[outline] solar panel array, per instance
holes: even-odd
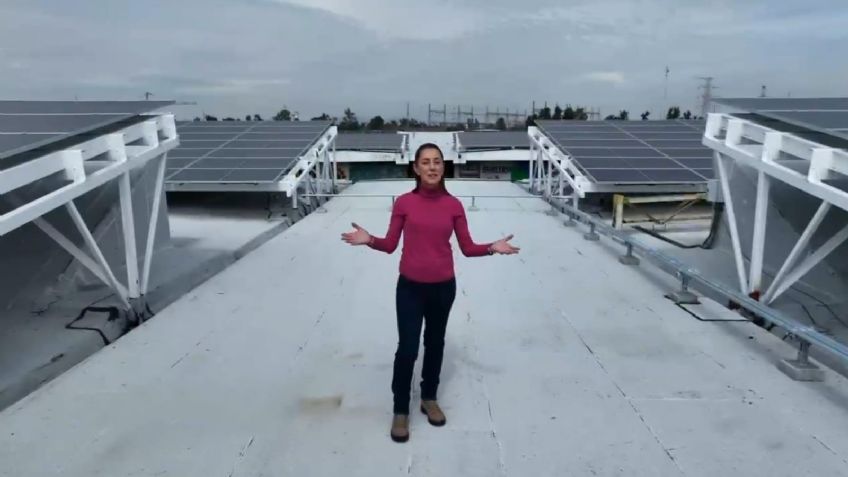
[[[255,122],[212,121],[208,122],[181,122],[176,125],[181,145],[170,152],[168,158],[166,180],[172,183],[239,183],[278,182],[296,162],[327,129],[330,125],[330,121],[310,121],[306,122],[288,121],[259,121]]]
[[[511,149],[518,148],[529,149],[529,139],[526,131],[472,131],[459,133],[459,139],[463,150],[472,150],[476,149],[480,150],[491,149]]]
[[[536,121],[538,125],[559,148],[570,155],[587,176],[596,183],[637,184],[672,183],[702,183],[713,178],[713,151],[701,143],[705,125],[704,121],[663,120],[654,121]]]
[[[396,133],[339,133],[336,137],[336,150],[366,151],[387,152],[400,152],[404,135]]]
[[[0,159],[32,150],[76,135],[81,134],[145,113],[173,104],[173,101],[0,101]]]
[[[794,125],[833,135],[848,140],[848,98],[720,98],[713,100],[717,103],[785,122]]]

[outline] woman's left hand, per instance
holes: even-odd
[[[512,233],[506,237],[495,242],[491,245],[490,250],[495,253],[508,255],[515,254],[519,252],[520,248],[512,245],[508,243],[513,237]]]

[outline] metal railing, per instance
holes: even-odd
[[[530,199],[535,200],[539,200],[539,196],[529,195],[500,195],[478,194],[450,194],[454,197],[459,198],[470,198],[472,203],[468,210],[475,211],[479,210],[476,203],[477,199],[516,199],[525,200]],[[366,198],[392,198],[392,206],[401,194],[364,194],[346,193],[340,194],[318,193],[309,193],[307,194],[300,194],[300,197],[311,198],[325,198],[327,199],[335,197]],[[553,199],[556,199],[568,201],[572,200],[574,196],[569,195],[567,196],[549,196]],[[551,209],[550,213],[558,212],[555,204],[551,203]],[[316,210],[322,211],[323,206]]]
[[[582,222],[589,226],[590,232],[585,235],[588,240],[597,240],[598,234],[604,235],[625,246],[627,251],[626,257],[632,257],[634,252],[659,268],[674,275],[680,280],[681,288],[678,293],[683,295],[690,294],[689,287],[696,284],[704,290],[708,290],[733,302],[743,309],[771,324],[780,327],[800,342],[797,363],[807,364],[810,345],[815,345],[838,359],[848,362],[848,346],[833,339],[810,326],[800,324],[781,312],[735,290],[707,278],[697,270],[678,260],[652,248],[629,236],[623,231],[616,229],[599,219],[584,212],[569,208],[562,208],[563,213],[569,217],[569,223]]]

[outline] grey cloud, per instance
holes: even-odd
[[[846,66],[827,53],[848,47],[845,30],[835,26],[848,23],[848,6],[837,0],[823,0],[812,5],[802,0],[740,2],[727,0],[708,3],[692,0],[529,1],[481,0],[447,2],[308,0],[151,0],[146,2],[9,0],[0,5],[0,89],[5,97],[42,98],[137,98],[147,90],[157,97],[199,102],[199,106],[180,109],[187,116],[208,112],[220,115],[272,114],[284,104],[306,116],[327,112],[338,116],[347,105],[364,117],[380,113],[391,118],[404,114],[407,100],[418,117],[426,117],[426,103],[525,110],[533,100],[599,106],[604,114],[625,108],[634,113],[650,108],[657,117],[672,103],[688,109],[697,107],[697,76],[714,75],[723,95],[755,95],[764,82],[774,94],[843,95]],[[662,97],[665,65],[671,68],[667,99]]]

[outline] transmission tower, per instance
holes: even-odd
[[[428,106],[428,125],[432,123],[432,116],[435,114],[442,117],[441,125],[447,123],[447,106],[443,104],[443,109],[433,109],[429,103]]]
[[[703,90],[703,94],[701,96],[701,117],[705,118],[709,109],[710,104],[712,100],[712,91],[717,88],[712,84],[714,77],[697,77],[705,82],[698,88]]]

